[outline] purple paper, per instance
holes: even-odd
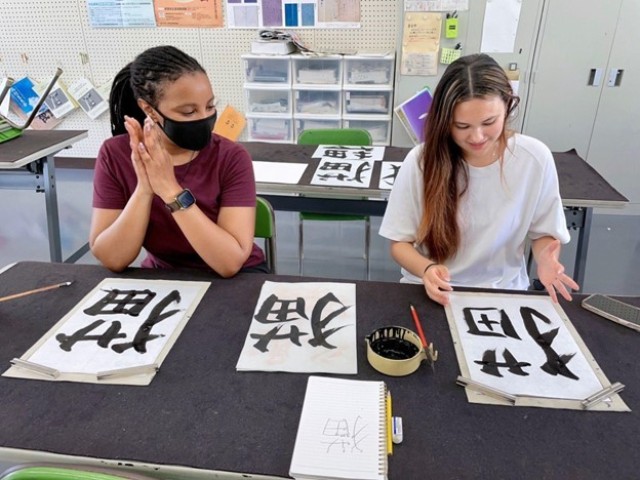
[[[400,109],[404,114],[415,137],[419,139],[420,142],[424,142],[424,131],[428,112],[432,102],[432,95],[428,89],[424,89],[400,105]]]

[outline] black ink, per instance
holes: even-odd
[[[305,319],[308,319],[305,312],[305,298],[299,297],[294,300],[281,300],[274,294],[267,297],[254,317],[258,322],[267,324],[297,320],[301,317]],[[275,320],[269,320],[269,314],[275,314]],[[288,315],[294,313],[300,316],[298,317],[291,317]],[[277,310],[275,306],[280,302],[280,306]],[[294,308],[289,307],[291,304],[295,304]]]
[[[330,336],[346,326],[346,325],[326,331],[323,330],[331,321],[349,308],[340,302],[333,293],[329,293],[319,299],[315,305],[312,314],[311,323],[313,338],[308,342],[312,347],[321,346],[330,349],[337,348],[329,343],[325,340]],[[322,313],[325,307],[331,302],[338,303],[342,307],[327,315],[323,320]]]
[[[504,362],[498,362],[496,359],[496,350],[486,350],[484,353],[481,361],[475,359],[474,363],[481,365],[483,365],[481,371],[488,374],[498,377],[504,376],[500,373],[499,368],[507,368],[510,373],[521,376],[526,376],[530,375],[521,368],[531,366],[531,364],[526,362],[518,362],[508,349],[505,349],[503,353]]]
[[[122,324],[118,321],[113,321],[111,325],[106,332],[100,335],[89,335],[87,334],[105,322],[105,320],[97,320],[85,327],[80,329],[71,335],[67,335],[62,333],[56,335],[56,339],[60,344],[60,348],[65,351],[70,352],[75,344],[80,341],[97,341],[98,346],[102,348],[107,348],[109,343],[113,340],[119,338],[125,338],[127,334],[119,333]]]
[[[385,358],[396,360],[402,360],[409,359],[415,356],[419,351],[418,347],[414,344],[402,338],[380,338],[370,343],[371,349],[377,354]]]
[[[354,181],[359,183],[363,183],[363,177],[364,173],[370,170],[371,170],[371,168],[369,162],[365,162],[358,167],[355,173],[355,176],[349,181]]]
[[[147,319],[138,329],[133,341],[129,343],[117,344],[112,346],[112,350],[118,353],[121,353],[130,348],[133,347],[136,352],[142,353],[146,353],[146,346],[147,342],[163,336],[161,335],[152,335],[151,330],[153,326],[180,311],[179,308],[162,313],[164,309],[173,302],[179,303],[181,299],[179,291],[173,290],[163,299],[156,304],[149,315]]]
[[[328,349],[337,348],[327,342],[327,338],[346,326],[346,325],[335,328],[324,330],[330,322],[349,308],[341,303],[333,293],[329,293],[318,300],[313,309],[310,322],[313,338],[307,343],[314,347],[321,346]],[[301,319],[310,320],[305,312],[305,299],[301,297],[294,299],[279,299],[275,294],[271,294],[265,300],[254,317],[259,322],[265,324],[282,323]],[[281,324],[265,333],[251,333],[250,337],[259,340],[253,346],[261,352],[267,352],[270,340],[284,340],[288,339],[297,346],[301,346],[300,337],[309,333],[300,332],[299,327],[291,326],[289,333],[280,333]],[[322,319],[322,314],[327,305],[332,302],[337,303],[341,306]]]
[[[399,165],[391,164],[388,166],[391,168],[391,172],[383,177],[381,178],[389,185],[393,185],[398,174],[400,167]]]
[[[137,317],[144,308],[157,294],[149,290],[123,290],[113,289],[107,291],[107,295],[92,306],[85,309],[83,313],[93,316],[101,314],[124,314]],[[127,309],[127,305],[132,305]],[[107,308],[112,305],[111,309]]]
[[[350,172],[353,164],[348,162],[325,162],[319,166],[319,170],[341,170],[345,171]]]
[[[325,181],[327,181],[333,178],[334,179],[341,181],[349,181],[350,177],[349,176],[345,174],[340,173],[338,174],[326,174],[318,175],[318,180]]]
[[[504,310],[495,308],[477,308],[467,307],[463,309],[463,315],[469,329],[467,333],[480,336],[509,337],[521,340],[510,319]],[[489,313],[499,313],[499,321],[489,317]],[[494,325],[499,325],[503,333],[494,331]],[[476,320],[475,312],[479,312],[480,320]],[[481,325],[485,329],[480,329]]]
[[[329,149],[325,149],[323,156],[325,157],[342,159],[346,159],[347,157],[347,152],[343,150]]]
[[[290,339],[292,343],[298,346],[301,346],[300,337],[309,334],[302,332],[300,332],[297,326],[293,325],[290,326],[290,330],[288,334],[277,334],[283,325],[279,325],[272,328],[270,331],[265,334],[250,334],[250,338],[259,339],[254,345],[255,348],[264,353],[268,351],[268,345],[271,340],[277,340]]]
[[[528,307],[521,307],[520,311],[525,327],[527,331],[534,341],[538,344],[545,354],[547,361],[540,368],[547,373],[554,376],[559,375],[576,380],[580,378],[568,369],[567,364],[574,356],[576,353],[559,355],[551,346],[558,333],[559,327],[544,333],[540,332],[536,324],[534,317],[536,317],[547,324],[551,324],[551,321],[544,315],[532,308]]]

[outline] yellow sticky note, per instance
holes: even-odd
[[[441,63],[447,65],[461,57],[462,51],[461,49],[447,48],[441,48]]]
[[[243,114],[230,105],[227,106],[217,120],[214,127],[214,133],[234,141],[236,141],[239,137],[246,124],[246,120]]]

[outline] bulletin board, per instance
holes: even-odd
[[[241,111],[246,111],[246,100],[243,88],[245,78],[241,55],[249,53],[251,41],[257,38],[259,29],[197,28],[90,28],[86,0],[41,0],[35,3],[22,0],[1,0],[0,5],[0,77],[9,76],[17,80],[27,75],[38,81],[48,81],[58,66],[64,70],[62,79],[67,86],[85,76],[97,87],[108,84],[116,73],[139,53],[152,46],[171,44],[185,51],[199,60],[208,73],[220,106],[232,105]],[[396,50],[396,41],[401,19],[396,15],[403,0],[361,0],[361,27],[356,29],[295,29],[296,33],[306,45],[315,50],[329,49],[341,53],[370,52],[391,52]],[[77,110],[66,116],[59,128],[88,130],[89,137],[65,152],[65,156],[80,157],[95,157],[102,142],[110,136],[108,112],[92,121],[82,111]]]

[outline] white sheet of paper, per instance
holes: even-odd
[[[325,158],[320,161],[311,181],[311,185],[331,186],[361,188],[369,188],[373,167],[373,162],[369,161],[353,161],[338,159],[329,159]]]
[[[403,162],[381,162],[381,170],[378,189],[391,190],[395,182],[396,177]]]
[[[266,281],[262,287],[245,342],[236,366],[236,370],[303,372],[318,372],[342,374],[357,374],[356,337],[356,291],[355,284],[346,283],[314,282],[282,283]]]
[[[463,11],[468,10],[468,4],[469,0],[404,0],[404,11],[447,11],[451,12],[456,10],[459,11]]]
[[[488,53],[509,53],[513,52],[518,28],[522,0],[487,0],[485,10],[482,35],[481,47],[480,51]]]
[[[348,146],[326,145],[319,145],[311,158],[322,158],[348,160],[359,160],[380,161],[384,158],[385,146]]]
[[[515,395],[582,400],[601,390],[603,386],[596,376],[590,363],[585,356],[591,354],[582,351],[565,323],[569,323],[568,317],[563,319],[549,297],[511,294],[477,294],[465,292],[451,292],[450,305],[471,379],[493,388]],[[545,352],[532,337],[521,314],[521,307],[528,307],[548,318],[549,324],[536,315],[532,316],[535,327],[540,334],[545,335],[557,328],[558,332],[554,339],[547,335],[555,355],[549,350]],[[508,366],[490,367],[486,369],[498,372],[500,376],[483,371],[484,366],[475,362],[486,360],[487,352],[495,352],[495,363],[508,363],[504,355],[512,354],[516,361],[529,363],[510,371]],[[550,360],[562,358],[566,367],[578,380],[561,374],[550,374],[541,368]],[[508,316],[508,321],[502,321],[501,310]],[[514,327],[512,333],[508,334],[510,326]],[[520,375],[513,372],[520,371],[527,375]],[[469,318],[465,321],[465,308]]]
[[[253,161],[253,167],[256,182],[288,184],[298,184],[308,165],[307,163],[272,162],[264,161]]]
[[[152,364],[159,364],[167,352],[164,346],[171,346],[188,320],[209,285],[209,282],[192,282],[109,278],[103,280],[42,338],[33,352],[23,355],[22,359],[67,373],[94,374],[100,372]],[[133,342],[141,326],[149,319],[155,317],[161,319],[151,326],[149,339],[144,345],[144,352],[132,347],[118,353],[119,346]],[[133,298],[142,304],[150,295],[145,292],[156,293],[135,317],[131,313],[132,303],[126,301],[127,295],[124,291],[139,291]],[[96,326],[84,334],[96,338],[73,342],[68,338],[93,324]],[[115,293],[119,291],[110,302],[103,302],[109,292]],[[117,330],[115,337],[110,340],[107,333],[111,328]],[[67,342],[71,343],[66,351],[62,345]],[[94,312],[85,312],[94,306]],[[99,339],[104,343],[104,347],[98,344]]]

